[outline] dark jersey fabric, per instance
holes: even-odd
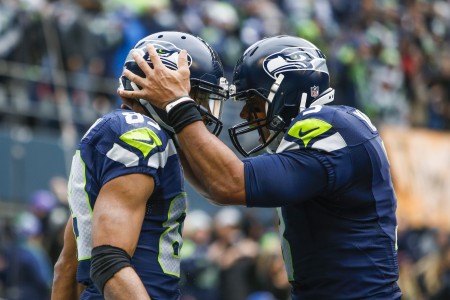
[[[246,159],[244,163],[247,201],[248,207],[278,207],[283,254],[289,279],[293,287],[293,299],[400,299],[401,293],[396,282],[398,278],[398,268],[396,246],[396,198],[391,178],[388,159],[378,132],[367,117],[356,109],[344,106],[316,106],[303,111],[293,120],[278,149],[276,154],[268,154]]]
[[[72,162],[69,193],[69,203],[71,208],[75,235],[77,239],[77,246],[79,265],[76,279],[87,286],[80,299],[99,299],[103,298],[90,279],[90,262],[92,222],[92,212],[101,187],[109,181],[119,176],[132,173],[143,173],[153,177],[156,186],[147,204],[147,208],[136,250],[130,262],[142,281],[152,299],[164,299],[174,300],[179,299],[180,253],[182,242],[181,231],[186,209],[186,195],[184,191],[183,173],[172,139],[152,119],[126,110],[115,110],[97,121],[85,135],[81,141]]]

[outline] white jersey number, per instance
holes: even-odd
[[[372,123],[368,116],[366,115],[362,112],[357,109],[356,109],[351,113],[356,116],[364,122],[369,127],[372,132],[376,132],[377,130],[377,129]]]
[[[180,277],[180,261],[181,257],[180,254],[183,241],[181,236],[182,226],[186,211],[186,193],[183,193],[172,200],[169,208],[167,220],[162,225],[166,229],[160,237],[158,261],[164,273]]]

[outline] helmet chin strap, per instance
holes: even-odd
[[[300,113],[304,110],[306,109],[307,93],[302,93],[299,109],[299,113]]]
[[[275,96],[284,78],[284,76],[283,74],[279,74],[276,80],[273,84],[270,89],[270,92],[267,98],[268,102],[265,103],[265,106],[266,116],[268,112],[268,105],[272,103]]]
[[[281,132],[277,132],[273,130],[269,130],[270,135],[269,135],[268,139],[273,138],[271,137],[278,134],[278,135],[272,142],[265,147],[259,151],[253,154],[252,156],[255,155],[266,153],[275,153],[276,150],[282,139],[283,135],[284,134],[279,134]],[[267,117],[268,110],[268,106],[272,103],[275,96],[278,91],[281,84],[284,79],[285,76],[283,74],[279,74],[270,89],[270,92],[267,98],[268,101],[265,102],[265,112]]]

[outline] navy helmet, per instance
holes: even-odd
[[[165,31],[152,34],[140,40],[130,51],[123,66],[137,75],[144,77],[146,76],[131,56],[132,51],[137,51],[148,63],[151,67],[153,66],[146,48],[147,44],[152,44],[155,48],[163,64],[174,71],[178,68],[178,57],[181,50],[184,49],[188,52],[188,63],[190,71],[190,78],[191,88],[190,95],[198,104],[205,123],[209,130],[215,135],[219,135],[222,128],[221,116],[223,105],[223,101],[227,99],[228,95],[228,84],[223,74],[223,67],[216,51],[200,38],[186,33],[171,31]],[[146,101],[142,99],[136,99],[144,108],[148,114],[164,128],[173,134],[173,128],[167,124],[167,113]],[[121,76],[119,89],[132,90],[137,90],[141,88],[124,76]]]
[[[235,66],[232,85],[229,90],[231,98],[238,101],[246,101],[260,99],[265,102],[265,118],[241,123],[236,125],[229,129],[231,140],[238,151],[246,157],[265,148],[269,152],[275,151],[282,138],[281,132],[285,132],[292,120],[304,109],[314,105],[319,105],[334,101],[334,89],[330,88],[330,80],[325,55],[313,43],[298,37],[282,35],[264,39],[253,44],[246,50]],[[255,131],[258,133],[257,143],[249,143],[244,136]],[[270,132],[269,136],[262,134],[263,126]]]

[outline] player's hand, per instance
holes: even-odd
[[[187,54],[186,50],[181,51],[178,58],[178,70],[172,70],[166,67],[161,61],[153,45],[149,44],[147,48],[153,67],[152,69],[145,60],[136,52],[132,54],[133,58],[147,77],[143,78],[126,69],[123,70],[123,75],[136,84],[141,87],[141,90],[133,91],[117,90],[117,94],[123,98],[136,99],[143,99],[149,101],[154,105],[162,109],[173,100],[180,97],[189,95],[190,87],[190,73],[188,65]]]

